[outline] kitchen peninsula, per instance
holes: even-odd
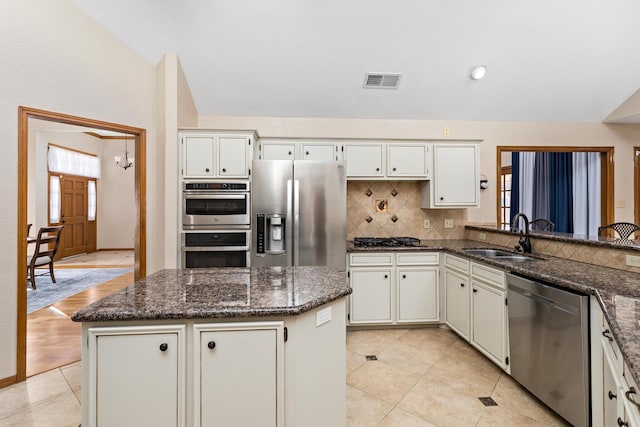
[[[345,347],[345,298],[351,291],[344,273],[329,267],[267,267],[263,268],[221,268],[159,271],[118,292],[80,310],[71,319],[83,323],[82,426],[127,425],[181,426],[204,425],[257,425],[274,426],[291,425],[344,426],[346,422]]]

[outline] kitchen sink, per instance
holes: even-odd
[[[466,253],[505,261],[522,262],[539,260],[537,258],[526,255],[516,253],[504,250],[496,249],[478,249],[475,248],[471,249],[465,249]]]

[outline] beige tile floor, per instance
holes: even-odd
[[[440,328],[353,331],[347,332],[347,426],[385,427],[456,426],[566,426],[564,422],[474,349],[451,332]],[[81,361],[31,377],[27,381],[0,390],[0,426],[29,426],[76,427],[81,419],[80,398]],[[499,406],[485,407],[477,398],[491,396]],[[378,361],[366,361],[364,355],[377,355]]]

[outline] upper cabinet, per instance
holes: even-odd
[[[331,141],[315,141],[303,140],[303,141],[268,139],[261,139],[257,146],[256,158],[264,160],[301,160],[324,161],[342,161],[343,144]]]
[[[479,148],[477,144],[464,144],[453,143],[449,144],[433,144],[433,176],[431,181],[422,186],[421,199],[421,208],[461,208],[478,206],[479,202]]]
[[[182,177],[187,178],[248,178],[250,174],[250,165],[252,158],[252,150],[255,139],[255,134],[251,133],[212,132],[185,132],[180,134],[180,140],[182,147]]]
[[[401,179],[426,180],[431,178],[431,144],[420,142],[347,142],[345,146],[345,160],[348,179]]]

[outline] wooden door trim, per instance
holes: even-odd
[[[634,224],[640,224],[640,147],[636,146],[634,148]]]
[[[27,228],[27,195],[28,173],[28,123],[30,118],[72,125],[125,133],[134,137],[136,165],[135,170],[135,192],[134,201],[136,213],[136,223],[134,235],[134,252],[135,256],[134,275],[136,280],[146,276],[146,130],[141,128],[49,111],[19,106],[18,111],[18,181],[17,234],[18,238],[17,251],[18,256],[17,283],[17,335],[16,382],[24,381],[26,377],[26,328],[27,324],[26,303],[27,299],[26,290],[26,262],[27,250],[26,246]]]
[[[609,224],[614,222],[614,203],[614,147],[596,146],[496,146],[496,183],[499,183],[501,178],[501,171],[502,153],[516,151],[523,152],[597,152],[601,153],[601,224]],[[496,223],[500,224],[500,198],[497,194],[496,203]]]

